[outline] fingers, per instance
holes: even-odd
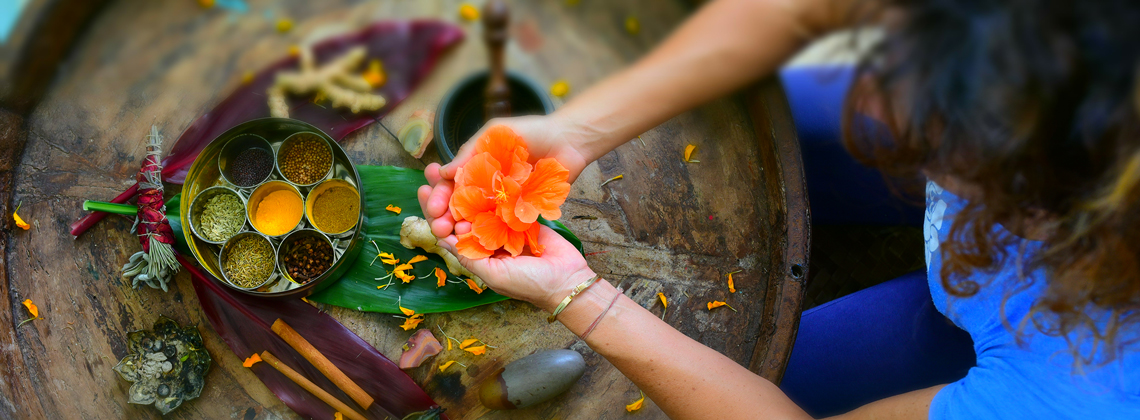
[[[425,167],[424,172],[426,178],[429,184],[433,186],[437,184],[440,180],[440,169],[441,165],[433,162]]]
[[[460,235],[465,234],[471,231],[472,227],[471,222],[467,221],[461,221],[454,224],[454,230],[456,235]]]
[[[449,181],[441,180],[433,186],[431,193],[422,207],[425,215],[433,219],[441,218],[448,213],[448,208],[453,190],[453,184]]]
[[[425,185],[420,187],[417,191],[417,196],[421,210],[427,208],[428,199],[433,189],[430,185]],[[432,220],[429,216],[428,221]]]
[[[431,229],[433,234],[438,238],[445,238],[453,233],[455,222],[450,213],[451,212],[445,212],[441,217],[430,220]]]

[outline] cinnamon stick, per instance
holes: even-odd
[[[268,351],[264,351],[260,354],[263,361],[273,367],[307,391],[315,396],[333,408],[347,418],[354,420],[366,420],[363,416],[330,394],[319,387],[278,359]]]
[[[344,392],[366,411],[375,400],[350,379],[338,368],[314,347],[302,336],[281,319],[277,319],[272,326],[272,330],[292,347],[314,366],[340,389]]]

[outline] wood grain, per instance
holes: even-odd
[[[67,235],[67,226],[79,216],[82,199],[108,199],[127,187],[145,152],[143,137],[153,123],[171,138],[227,95],[247,71],[254,71],[286,53],[287,46],[358,28],[376,19],[434,17],[457,22],[469,31],[468,40],[447,55],[425,84],[383,121],[396,130],[418,109],[434,109],[445,91],[460,78],[487,65],[487,53],[476,24],[458,22],[458,1],[250,1],[250,13],[200,9],[195,1],[121,0],[107,4],[85,29],[42,99],[27,115],[0,112],[0,142],[27,147],[15,171],[4,171],[4,155],[0,151],[0,181],[12,176],[14,188],[0,188],[0,208],[23,200],[21,214],[35,226],[29,231],[0,231],[1,269],[9,310],[0,315],[0,344],[6,369],[0,385],[0,418],[159,418],[154,408],[126,404],[128,384],[110,369],[125,354],[126,332],[151,326],[159,315],[199,327],[214,362],[203,395],[172,412],[168,418],[292,418],[297,417],[252,375],[206,323],[187,275],[181,273],[169,293],[148,289],[134,290],[117,273],[138,245],[127,218],[112,216],[77,240]],[[748,95],[721,99],[666,122],[591,164],[574,184],[563,221],[583,239],[591,267],[625,288],[629,297],[660,314],[654,294],[668,294],[671,308],[665,319],[681,331],[776,381],[782,372],[798,320],[802,279],[791,274],[792,265],[806,267],[807,211],[795,139],[779,87],[769,82]],[[423,326],[463,339],[475,336],[496,347],[479,357],[454,349],[408,373],[455,418],[626,418],[624,405],[638,398],[637,387],[559,324],[547,325],[543,312],[523,302],[509,301],[463,311],[429,316]],[[635,60],[670,32],[691,10],[689,2],[649,0],[583,0],[574,7],[559,1],[511,1],[512,41],[506,48],[507,67],[533,77],[543,86],[565,78],[576,92]],[[507,362],[546,348],[570,348],[585,355],[588,370],[580,383],[555,400],[515,412],[490,412],[480,406],[474,386]],[[352,135],[343,143],[354,162],[420,168],[437,158],[430,148],[424,159],[412,159],[381,127],[373,125]],[[328,306],[327,311],[390,358],[397,359],[408,336],[393,317]],[[26,317],[19,302],[27,297],[38,303],[43,319],[15,328]],[[741,313],[704,311],[705,302],[716,299],[730,301]],[[273,26],[278,16],[294,19],[294,30],[280,35]],[[639,35],[626,34],[622,21],[636,15],[642,23]],[[698,164],[681,162],[686,144],[696,144]],[[737,294],[728,293],[723,274],[736,269]],[[638,418],[665,418],[649,400]],[[451,358],[466,363],[441,374],[435,366]],[[625,179],[600,187],[601,182],[620,173]],[[597,220],[571,219],[576,215],[596,216]]]

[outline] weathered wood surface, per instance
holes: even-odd
[[[27,139],[26,152],[16,170],[12,198],[0,206],[22,202],[21,215],[35,227],[0,234],[9,310],[0,312],[0,343],[5,367],[0,382],[0,418],[158,418],[157,410],[125,404],[128,384],[110,370],[125,353],[126,332],[148,327],[162,314],[184,324],[198,324],[215,363],[202,396],[171,413],[170,418],[291,418],[295,415],[246,370],[204,320],[188,276],[182,273],[169,293],[149,289],[133,290],[117,271],[138,246],[127,218],[111,217],[77,240],[68,235],[67,226],[79,216],[82,199],[109,199],[128,186],[144,153],[142,138],[153,123],[173,138],[238,84],[243,73],[256,70],[284,54],[289,45],[356,28],[376,19],[434,17],[457,21],[458,1],[251,1],[249,14],[200,9],[194,1],[122,0],[105,6],[82,35],[40,103],[26,117],[6,112],[0,125],[0,141],[14,156],[0,156],[0,182]],[[781,375],[794,336],[803,274],[793,275],[794,266],[806,267],[806,207],[794,135],[779,86],[768,83],[747,107],[739,96],[716,101],[663,124],[590,165],[575,184],[564,210],[564,222],[584,240],[592,267],[651,310],[660,313],[653,296],[660,291],[671,297],[666,320],[683,332],[774,380]],[[547,325],[544,314],[529,304],[510,301],[453,313],[429,316],[424,327],[442,326],[450,335],[479,337],[498,348],[481,357],[447,351],[440,359],[460,359],[471,367],[441,375],[432,364],[408,372],[455,418],[622,418],[625,404],[638,398],[636,386],[559,324]],[[508,66],[546,84],[565,77],[576,91],[633,61],[670,31],[690,10],[685,1],[586,1],[571,7],[560,1],[511,1],[514,39],[507,51]],[[515,412],[489,412],[481,407],[474,391],[479,379],[503,364],[543,348],[570,348],[583,353],[589,366],[585,378],[568,393],[548,403]],[[432,109],[452,82],[487,64],[477,25],[463,22],[469,39],[447,55],[425,85],[383,121],[395,130],[417,109]],[[344,145],[356,163],[421,167],[436,157],[414,160],[377,125],[346,138]],[[393,360],[407,336],[393,317],[329,307],[330,313]],[[27,297],[38,303],[43,318],[16,328],[27,315],[20,303]],[[267,14],[295,19],[295,30],[279,35]],[[706,301],[727,300],[742,312],[704,310]],[[685,144],[697,144],[699,164],[680,161]],[[631,14],[641,20],[640,34],[626,34],[622,24]],[[736,269],[737,294],[728,293],[723,274]],[[665,417],[649,400],[637,418]],[[602,181],[620,173],[624,179],[599,188]],[[576,215],[596,216],[598,220],[573,220]]]

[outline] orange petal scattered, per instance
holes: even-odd
[[[476,292],[477,294],[481,294],[485,289],[478,286],[478,285],[473,279],[469,278],[465,280],[470,289]]]
[[[412,315],[405,319],[405,322],[401,326],[402,330],[408,331],[415,328],[424,321],[424,314],[416,314]],[[405,307],[400,310],[404,311]]]
[[[255,364],[262,361],[261,357],[256,352],[243,361],[243,367],[250,368]]]
[[[667,305],[668,305],[666,296],[662,293],[657,293],[656,295],[659,299],[662,304],[664,309],[667,309]]]
[[[444,372],[447,368],[456,363],[456,361],[452,360],[451,360],[444,363],[439,366],[439,370],[440,372]]]
[[[479,340],[475,338],[470,338],[463,341],[459,344],[460,349],[464,349],[467,347],[479,342]]]
[[[732,278],[733,273],[728,273],[727,278],[727,282],[729,289],[730,293],[735,293],[736,291],[734,284],[733,277]]]
[[[414,310],[403,307],[401,306],[403,305],[398,304],[398,307],[401,312],[406,316],[411,316],[416,313],[415,312]]]
[[[697,146],[692,144],[688,144],[690,145],[687,145],[684,151],[684,161],[687,162],[692,162],[692,161],[691,157]]]
[[[335,412],[334,416],[334,420],[343,420],[343,416],[342,413],[338,412]]]
[[[643,406],[645,397],[643,392],[640,396],[642,397],[630,404],[626,405],[627,412],[632,412],[641,409]]]
[[[417,255],[409,260],[406,264],[413,264],[424,261],[428,260],[428,257],[427,257],[423,255]]]
[[[17,213],[21,205],[18,205],[16,210],[13,213],[13,218],[15,222],[16,226],[24,230],[30,230],[30,225],[23,220]]]
[[[436,267],[434,273],[437,279],[437,287],[444,287],[446,283],[447,276],[444,270],[438,267]]]
[[[385,207],[386,210],[393,212],[398,215],[402,212],[401,208],[392,204],[390,204]]]
[[[479,10],[473,5],[469,3],[463,3],[459,9],[459,14],[462,19],[469,21],[476,21],[479,17]]]
[[[463,350],[468,352],[474,355],[481,355],[485,354],[486,350],[486,345],[483,345],[479,346],[470,347],[463,349]]]
[[[413,269],[413,266],[409,263],[404,263],[406,264],[401,264],[393,269],[393,275],[398,278],[402,280],[403,283],[408,283],[415,279],[415,276],[409,274],[405,271]]]
[[[29,299],[25,299],[22,303],[26,308],[29,313],[31,314],[32,318],[38,318],[38,307]]]
[[[296,57],[300,55],[300,47],[297,45],[290,45],[288,48],[288,52],[289,56],[294,57]]]
[[[725,306],[732,310],[735,312],[737,311],[725,302],[721,301],[712,301],[707,303],[707,307],[710,311],[716,308],[720,307]]]

